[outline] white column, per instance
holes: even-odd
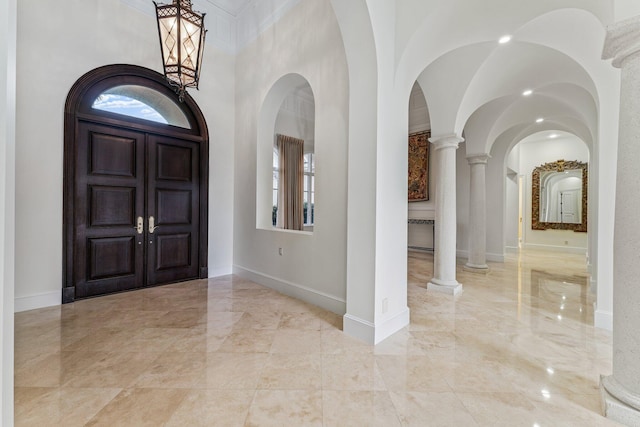
[[[488,154],[480,154],[466,157],[470,166],[470,193],[469,216],[469,233],[470,231],[468,261],[465,266],[466,271],[479,272],[484,272],[488,271],[488,266],[486,262],[486,166],[487,162],[490,157]]]
[[[16,74],[17,0],[0,0],[0,378],[2,385],[0,389],[0,425],[13,426],[14,400],[14,291],[15,239],[15,154]]]
[[[456,215],[456,151],[460,142],[465,140],[454,134],[429,139],[435,151],[435,157],[438,163],[437,169],[435,197],[434,276],[428,284],[427,289],[455,295],[462,292],[462,285],[456,281],[456,230],[457,226]]]
[[[609,26],[602,59],[613,59],[613,66],[621,69],[621,88],[619,133],[616,190],[614,244],[613,301],[613,374],[602,378],[601,388],[606,416],[623,424],[640,426],[640,340],[640,233],[637,216],[640,211],[640,170],[637,163],[640,157],[640,65],[640,16]]]

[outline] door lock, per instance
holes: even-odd
[[[149,219],[149,233],[152,234],[153,234],[156,228],[158,228],[158,226],[155,226],[155,220],[153,216],[150,216]]]
[[[139,216],[137,219],[137,223],[136,227],[133,228],[136,229],[138,234],[142,234],[144,231],[144,226],[143,221],[144,223],[143,217]]]

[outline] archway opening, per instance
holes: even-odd
[[[315,98],[310,85],[305,78],[297,74],[288,74],[279,79],[272,87],[265,98],[260,113],[258,128],[256,177],[256,226],[263,229],[313,232],[316,216],[315,181]]]
[[[516,143],[507,154],[505,161],[505,218],[504,231],[506,252],[516,252],[521,249],[536,249],[566,253],[587,254],[589,245],[588,232],[573,231],[571,223],[577,226],[584,219],[586,223],[587,211],[581,203],[583,196],[588,204],[588,193],[583,195],[582,172],[568,168],[557,173],[541,176],[534,187],[533,172],[543,165],[555,162],[578,162],[589,164],[590,154],[588,144],[574,134],[557,130],[545,130],[528,136]],[[532,226],[535,222],[548,223],[552,226],[542,230]],[[564,230],[557,226],[565,222]],[[534,205],[538,207],[538,212],[533,212]],[[585,188],[589,182],[584,182]],[[538,203],[533,202],[537,197]]]
[[[409,251],[430,253],[434,252],[435,187],[434,183],[435,173],[433,169],[435,162],[430,161],[433,154],[429,140],[431,133],[431,127],[429,111],[425,96],[417,81],[413,86],[409,99],[409,111],[408,172],[408,212],[407,239]]]

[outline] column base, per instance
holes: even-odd
[[[632,426],[640,426],[640,397],[633,394],[626,389],[617,381],[611,376],[603,377],[602,375],[600,384],[601,402],[604,415],[607,418],[625,425]]]
[[[455,280],[443,280],[432,278],[427,285],[427,289],[433,291],[440,292],[452,295],[459,295],[462,291],[462,285]]]
[[[468,262],[464,265],[463,270],[466,271],[474,273],[480,273],[485,274],[489,272],[489,266],[486,264],[473,264]]]

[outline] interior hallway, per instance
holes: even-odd
[[[458,277],[465,291],[457,298],[424,289],[432,274],[432,254],[408,253],[410,326],[373,348],[341,333],[341,317],[236,277],[228,276],[125,293],[15,314],[15,425],[81,425],[352,426],[438,426],[596,426],[617,425],[600,416],[599,376],[611,374],[611,333],[593,328],[593,298],[588,293],[584,256],[537,252],[509,256],[504,264],[491,263],[489,275],[467,273],[458,265]]]

